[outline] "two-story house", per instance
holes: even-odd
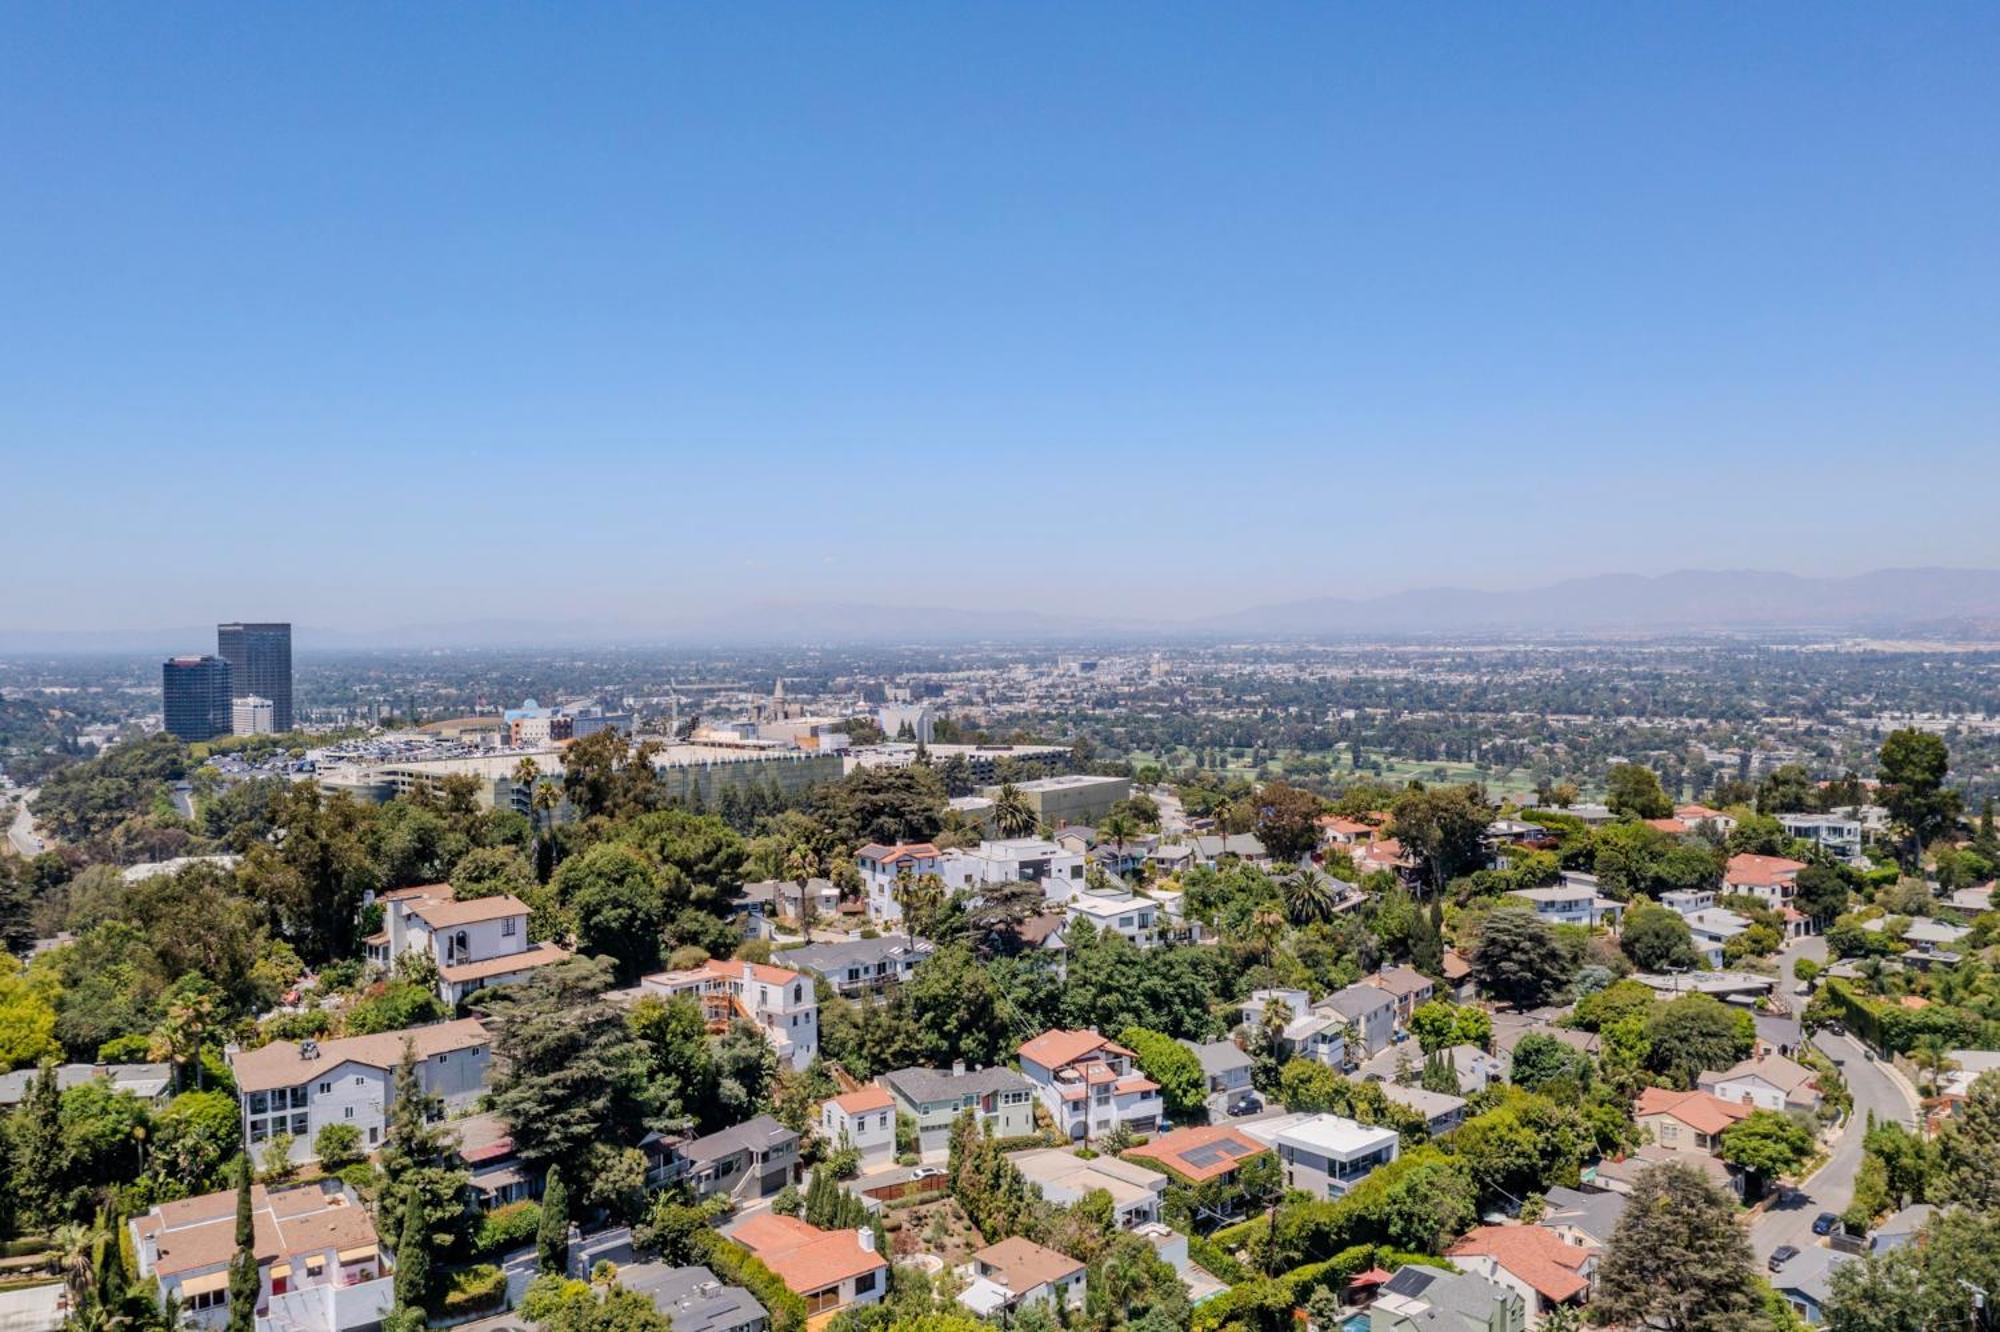
[[[1436,983],[1429,977],[1411,967],[1398,965],[1385,967],[1363,979],[1362,983],[1378,989],[1390,995],[1395,1005],[1395,1022],[1400,1025],[1407,1025],[1415,1009],[1434,998],[1437,992]]]
[[[529,905],[505,894],[459,902],[448,883],[383,895],[385,947],[389,966],[411,951],[428,956],[437,966],[440,999],[453,1007],[480,989],[525,980],[537,969],[571,956],[568,951],[553,943],[530,944],[528,937]]]
[[[252,1186],[253,1249],[260,1277],[254,1317],[257,1332],[354,1332],[378,1326],[394,1304],[392,1273],[367,1209],[337,1178],[281,1190]],[[229,1322],[230,1263],[236,1254],[237,1190],[231,1189],[157,1206],[128,1223],[141,1279],[156,1279],[161,1302],[173,1301],[185,1322],[199,1328],[221,1328]]]
[[[745,1202],[770,1197],[798,1181],[802,1173],[801,1136],[765,1113],[745,1122],[677,1145],[676,1156],[686,1162],[684,1174],[698,1198],[725,1195]]]
[[[919,964],[936,950],[928,941],[890,934],[873,939],[858,939],[836,943],[816,943],[780,954],[787,966],[825,979],[837,994],[852,1000],[879,999],[910,978]]]
[[[1740,1061],[1730,1069],[1718,1072],[1702,1072],[1697,1079],[1697,1088],[1721,1099],[1779,1112],[1797,1110],[1809,1113],[1817,1112],[1822,1098],[1814,1071],[1783,1055],[1770,1053]]]
[[[1380,1286],[1367,1312],[1366,1332],[1524,1332],[1527,1325],[1524,1301],[1517,1292],[1478,1275],[1421,1264],[1405,1264]]]
[[[835,1147],[853,1147],[859,1154],[863,1171],[888,1164],[894,1160],[897,1112],[893,1096],[881,1086],[868,1086],[825,1100],[820,1106],[819,1133],[822,1140]]]
[[[1807,865],[1789,858],[1742,853],[1729,857],[1722,877],[1724,893],[1759,897],[1775,909],[1789,906],[1796,893],[1796,877]]]
[[[1594,1286],[1601,1250],[1594,1245],[1570,1245],[1551,1230],[1536,1225],[1482,1225],[1471,1230],[1445,1252],[1459,1269],[1483,1277],[1515,1292],[1522,1298],[1529,1328],[1537,1328],[1557,1307],[1577,1307],[1587,1302]]]
[[[1023,1043],[1018,1052],[1022,1074],[1032,1083],[1059,1129],[1074,1140],[1101,1136],[1122,1125],[1137,1133],[1150,1133],[1157,1127],[1163,1108],[1159,1085],[1137,1070],[1135,1054],[1093,1031],[1054,1029]]]
[[[1026,1136],[1035,1131],[1034,1107],[1038,1095],[1034,1084],[1017,1072],[1003,1067],[969,1070],[959,1061],[949,1071],[920,1068],[899,1069],[880,1075],[876,1080],[892,1094],[898,1110],[916,1119],[920,1154],[930,1160],[948,1152],[951,1126],[960,1113],[972,1111],[982,1132],[1001,1140]]]
[[[710,1030],[722,1031],[739,1018],[756,1026],[788,1065],[801,1070],[810,1064],[818,1051],[817,999],[813,982],[798,972],[781,967],[738,960],[709,959],[700,966],[681,971],[655,973],[642,978],[638,992],[666,997],[688,996],[699,1002]]]
[[[1378,1054],[1393,1042],[1396,1028],[1395,999],[1389,992],[1367,984],[1355,984],[1334,992],[1313,1006],[1316,1010],[1335,1014],[1345,1021],[1353,1036],[1349,1050],[1349,1058],[1356,1061]]]
[[[274,1041],[253,1050],[229,1049],[226,1054],[239,1093],[245,1142],[253,1152],[266,1141],[284,1134],[291,1137],[290,1158],[301,1163],[315,1158],[314,1140],[321,1129],[339,1123],[356,1128],[363,1150],[373,1151],[383,1140],[394,1098],[394,1075],[407,1049],[414,1056],[417,1078],[427,1094],[440,1097],[448,1110],[468,1105],[482,1093],[490,1057],[490,1037],[480,1020],[467,1018],[392,1032],[328,1040]]]
[[[879,923],[892,923],[901,919],[903,914],[897,895],[897,886],[900,879],[940,873],[942,852],[932,843],[886,845],[871,842],[856,851],[856,867],[863,884],[869,918]]]
[[[1601,925],[1615,927],[1622,915],[1624,905],[1606,896],[1592,883],[1566,882],[1558,885],[1514,890],[1509,896],[1526,901],[1539,918],[1549,923],[1592,927]]]
[[[1398,1158],[1400,1141],[1396,1130],[1359,1124],[1353,1120],[1330,1114],[1291,1114],[1244,1123],[1241,1128],[1251,1137],[1275,1149],[1287,1189],[1301,1190],[1321,1199],[1339,1198],[1374,1169]]]
[[[1087,922],[1100,932],[1109,931],[1120,935],[1141,949],[1154,947],[1160,940],[1160,907],[1150,899],[1124,893],[1078,892],[1062,904],[1068,923]]]
[[[1680,1092],[1651,1086],[1643,1090],[1634,1103],[1634,1119],[1640,1129],[1650,1131],[1656,1144],[1676,1152],[1719,1155],[1723,1131],[1750,1115],[1753,1107],[1738,1102],[1726,1101],[1702,1090]]]

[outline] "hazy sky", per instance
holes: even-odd
[[[1156,612],[1443,582],[1504,587],[1588,572],[1746,566],[1840,573],[1893,564],[2000,565],[2000,83],[2000,5],[814,4],[5,5],[0,28],[0,628],[135,627],[263,617],[348,628],[489,616],[669,619],[743,598]]]

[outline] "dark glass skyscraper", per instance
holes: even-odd
[[[163,665],[164,729],[181,739],[194,743],[232,733],[231,663],[213,656],[181,656],[168,659]]]
[[[235,697],[259,697],[272,701],[272,728],[278,732],[290,731],[294,725],[290,623],[230,623],[217,625],[218,654],[231,665],[231,688]]]

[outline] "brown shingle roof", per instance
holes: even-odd
[[[1018,1236],[1005,1239],[973,1254],[973,1259],[1011,1292],[1019,1296],[1041,1286],[1064,1280],[1084,1271],[1085,1265],[1057,1251]]]
[[[456,984],[529,970],[564,960],[572,954],[554,943],[542,942],[520,952],[469,963],[440,967],[439,974],[443,980]]]
[[[1720,1133],[1732,1124],[1749,1116],[1750,1109],[1702,1091],[1679,1092],[1650,1086],[1642,1091],[1634,1106],[1635,1119],[1663,1114],[1688,1125],[1699,1132],[1712,1135]]]
[[[277,1040],[257,1049],[237,1052],[228,1058],[239,1090],[246,1093],[300,1085],[349,1061],[387,1070],[395,1068],[402,1058],[406,1040],[413,1046],[417,1059],[485,1046],[490,1038],[479,1020],[470,1018],[395,1031],[320,1041],[316,1059],[303,1058],[300,1043]]]
[[[531,908],[519,899],[507,893],[464,901],[452,900],[429,901],[412,908],[411,912],[435,930],[530,914]]]
[[[351,1249],[375,1244],[378,1238],[366,1210],[339,1193],[324,1193],[318,1185],[306,1185],[275,1192],[253,1185],[254,1250],[260,1263],[331,1249]],[[225,1265],[235,1251],[235,1190],[225,1191],[163,1205],[136,1223],[140,1236],[157,1235],[158,1255],[155,1270],[166,1277]]]

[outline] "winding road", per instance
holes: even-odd
[[[1819,1242],[1810,1226],[1821,1211],[1843,1212],[1852,1200],[1854,1180],[1862,1158],[1862,1138],[1870,1113],[1879,1121],[1895,1120],[1916,1128],[1918,1108],[1907,1083],[1871,1057],[1862,1043],[1847,1035],[1837,1036],[1821,1031],[1812,1044],[1838,1063],[1853,1098],[1853,1113],[1826,1163],[1783,1201],[1777,1201],[1753,1220],[1750,1230],[1753,1248],[1760,1264],[1781,1244],[1803,1249]],[[1795,941],[1781,953],[1782,974],[1789,980],[1793,957],[1806,956],[1825,961],[1825,940],[1816,936]]]

